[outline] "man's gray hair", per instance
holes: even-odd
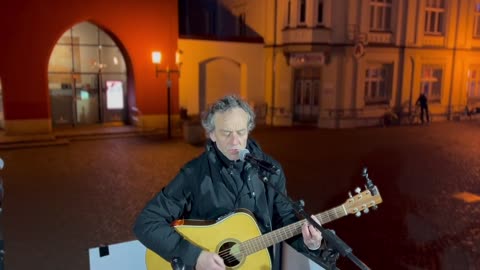
[[[252,131],[255,126],[255,113],[247,102],[238,97],[234,95],[230,95],[224,97],[216,102],[211,106],[207,110],[203,115],[202,120],[202,125],[206,131],[207,135],[215,130],[214,117],[216,113],[222,113],[226,112],[235,108],[241,108],[247,113],[248,117],[248,121],[247,126],[248,132]]]

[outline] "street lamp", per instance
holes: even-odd
[[[178,67],[178,69],[170,69],[168,65],[166,69],[160,69],[159,67],[159,63],[160,65],[162,59],[162,55],[161,52],[155,51],[153,52],[152,53],[152,61],[155,65],[156,76],[158,79],[158,74],[161,73],[166,73],[167,75],[167,131],[167,135],[168,139],[171,139],[171,87],[172,83],[171,78],[171,73],[177,73],[180,75],[181,62],[180,59],[181,55],[181,51],[177,51],[175,61],[176,59],[176,64]]]

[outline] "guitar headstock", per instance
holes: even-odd
[[[348,213],[349,214],[355,214],[358,218],[361,214],[361,212],[368,213],[370,208],[376,209],[378,204],[382,203],[382,199],[378,190],[376,186],[373,186],[362,191],[358,188],[354,191],[357,193],[353,196],[349,192],[349,198],[344,202],[343,206]]]

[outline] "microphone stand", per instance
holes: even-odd
[[[4,270],[5,251],[4,246],[4,241],[3,224],[3,220],[2,216],[3,212],[4,189],[3,180],[1,175],[0,178],[0,270]],[[4,166],[4,161],[0,157],[0,170],[3,170]]]
[[[347,257],[361,269],[364,270],[370,270],[370,268],[354,255],[351,248],[341,239],[334,233],[330,230],[324,228],[310,217],[313,215],[307,213],[304,209],[304,204],[303,200],[298,201],[300,202],[295,202],[288,196],[284,193],[278,189],[271,183],[265,173],[272,173],[271,169],[266,171],[264,166],[258,166],[257,164],[253,164],[263,172],[263,177],[260,177],[264,183],[268,184],[271,187],[279,194],[289,202],[295,211],[297,213],[304,218],[311,224],[321,232],[323,238],[331,249],[337,252],[344,257]]]

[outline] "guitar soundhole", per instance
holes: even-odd
[[[242,256],[239,251],[238,248],[231,248],[237,243],[231,242],[227,242],[222,244],[219,250],[218,254],[223,258],[224,262],[227,267],[234,267],[240,264],[239,258],[243,257]]]

